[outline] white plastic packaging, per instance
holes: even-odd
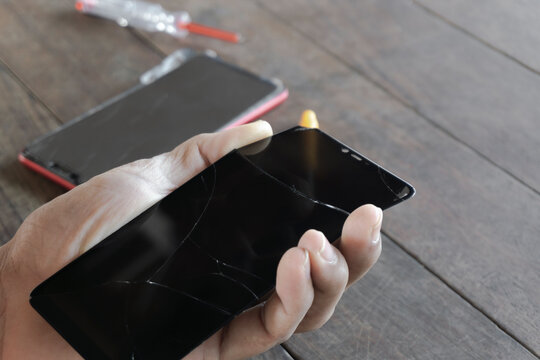
[[[166,11],[161,5],[142,1],[130,0],[78,0],[76,3],[76,9],[84,13],[101,17],[116,21],[120,26],[125,27],[129,26],[140,29],[152,32],[164,32],[177,37],[184,37],[189,33],[185,26],[192,22],[189,15],[186,11],[170,12]]]

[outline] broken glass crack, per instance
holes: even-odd
[[[190,235],[197,226],[199,222],[202,218],[212,200],[215,188],[216,180],[216,172],[215,165],[211,164],[207,169],[209,169],[213,176],[212,186],[210,191],[208,191],[208,185],[204,175],[199,175],[198,179],[202,184],[205,191],[209,193],[205,204],[200,215],[199,215],[189,231],[178,245],[174,252],[167,259],[152,275],[149,280],[159,273],[162,268],[166,267],[169,261],[173,259],[178,250],[182,245],[189,237]]]
[[[330,204],[328,204],[313,198],[306,193],[303,192],[296,188],[295,184],[289,185],[278,178],[277,178],[252,162],[246,155],[242,155],[244,159],[250,163],[251,165],[255,167],[267,176],[271,178],[283,186],[287,187],[294,193],[304,197],[317,204],[328,207],[335,210],[342,212],[347,215],[350,214],[346,211]]]
[[[339,238],[343,224],[349,213],[364,203],[372,203],[384,209],[404,199],[398,196],[406,191],[409,197],[414,191],[412,187],[350,149],[343,151],[344,145],[317,130],[295,128],[229,153],[38,286],[31,294],[31,303],[83,357],[95,359],[177,359],[183,357],[245,310],[262,301],[274,288],[278,263],[285,251],[296,245],[303,233],[309,229],[321,230],[330,241]]]

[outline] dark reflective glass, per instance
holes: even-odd
[[[86,359],[177,359],[184,356],[241,312],[258,303],[273,290],[278,262],[285,251],[296,245],[301,235],[310,228],[319,229],[332,241],[339,237],[345,219],[352,210],[366,203],[372,203],[384,209],[412,196],[415,190],[406,183],[317,129],[295,128],[231,152],[41,284],[31,293],[31,305]]]
[[[24,156],[74,184],[80,184],[105,171],[138,159],[150,157],[168,151],[181,142],[199,133],[211,132],[224,127],[274,98],[283,87],[217,59],[203,55],[195,55],[178,68],[148,85],[140,85],[35,141],[24,150]]]

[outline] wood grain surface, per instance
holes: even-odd
[[[321,0],[314,2],[306,0],[279,0],[270,2],[261,2],[287,23],[304,34],[357,72],[363,74],[409,107],[453,137],[461,141],[535,190],[538,195],[540,188],[540,132],[538,128],[540,112],[537,102],[540,97],[540,77],[522,66],[428,13],[410,0],[369,0],[364,1],[348,0],[337,1]]]
[[[74,1],[20,0],[7,0],[0,3],[0,27],[4,34],[0,39],[0,57],[9,67],[47,106],[62,122],[66,122],[106,100],[136,84],[140,75],[149,68],[160,62],[160,57],[150,50],[128,31],[123,31],[113,22],[78,14],[74,9]]]
[[[293,359],[290,355],[283,347],[279,346],[276,346],[264,353],[257,356],[252,357],[251,360],[293,360]]]
[[[388,234],[481,310],[537,354],[540,350],[540,270],[538,238],[540,231],[540,199],[537,193],[453,136],[384,90],[318,45],[295,27],[308,22],[306,14],[287,24],[265,8],[276,2],[265,2],[263,7],[240,1],[229,1],[225,11],[220,6],[185,1],[196,20],[225,28],[234,14],[244,14],[239,20],[235,18],[233,30],[242,32],[247,38],[245,45],[236,47],[210,40],[198,42],[211,46],[228,59],[268,75],[270,71],[285,82],[292,92],[286,105],[268,117],[278,129],[292,125],[303,108],[314,108],[320,117],[323,129],[410,181],[417,187],[418,195],[411,201],[388,212],[384,226]],[[324,18],[309,12],[309,6],[300,7],[291,2],[281,5],[280,12],[290,15],[305,9],[315,21],[328,18],[329,24],[321,27],[330,30],[340,18],[349,19],[343,12],[350,4],[344,0],[331,6],[326,3]],[[360,12],[374,24],[379,16],[387,22],[392,21],[375,7],[385,5],[397,14],[394,1],[382,1],[370,8],[351,8],[349,13]],[[167,54],[177,48],[178,42],[160,34],[147,37]],[[519,124],[495,123],[511,137],[514,131],[523,132]],[[349,56],[370,51],[364,46],[349,45]],[[486,104],[477,103],[475,112],[492,111]],[[485,131],[473,130],[471,136],[488,136]],[[447,74],[449,88],[455,86],[451,74]],[[414,102],[424,101],[423,94],[415,94]],[[373,41],[371,49],[376,48],[380,42]],[[343,10],[338,14],[332,13],[336,8]],[[366,33],[377,31],[360,28]],[[526,109],[536,110],[531,103]],[[434,93],[440,89],[430,85]],[[535,149],[526,149],[531,156]],[[403,55],[395,53],[396,61]],[[424,65],[434,65],[425,59]],[[461,120],[452,117],[453,124]],[[528,127],[535,128],[536,120]],[[418,81],[426,81],[419,74]],[[421,46],[417,52],[426,51]],[[394,39],[397,47],[400,39]],[[174,8],[172,1],[167,6]],[[318,7],[310,3],[317,12]]]
[[[1,243],[9,240],[24,217],[34,208],[61,193],[61,189],[18,165],[15,156],[28,142],[135,84],[140,74],[160,61],[161,57],[183,46],[215,49],[225,59],[263,75],[281,78],[292,92],[288,101],[266,117],[278,132],[295,124],[303,108],[313,108],[318,113],[323,129],[414,184],[419,192],[415,198],[385,213],[384,231],[392,240],[385,239],[382,260],[366,278],[348,291],[330,323],[316,333],[294,336],[285,346],[295,359],[416,358],[420,359],[493,358],[529,359],[540,353],[540,249],[538,242],[540,211],[538,166],[534,166],[539,137],[536,101],[540,91],[536,74],[415,3],[407,1],[325,1],[277,0],[272,2],[230,1],[159,1],[170,10],[186,9],[197,22],[241,32],[247,40],[238,46],[192,35],[184,40],[123,29],[114,23],[74,13],[72,1],[10,1],[0,2],[0,61],[0,217]],[[280,346],[256,359],[291,359]],[[486,42],[494,40],[477,33]]]
[[[461,0],[448,1],[442,0],[414,0],[434,15],[465,32],[469,35],[478,39],[488,46],[493,48],[536,72],[540,72],[540,54],[538,50],[540,46],[540,2],[533,0],[515,0],[510,2],[502,0],[477,0],[473,1]]]
[[[346,292],[331,320],[318,331],[294,336],[285,346],[295,358],[314,360],[390,359],[461,359],[532,359],[536,358],[504,333],[493,323],[475,309],[464,304],[462,299],[406,254],[393,243],[383,238],[383,252],[379,261],[365,278]]]

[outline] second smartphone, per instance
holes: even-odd
[[[143,158],[147,158],[168,151],[194,135],[205,132],[210,132],[252,121],[287,99],[288,93],[280,81],[263,78],[211,56],[202,54],[193,56],[179,67],[148,85],[141,85],[118,96],[110,101],[31,143],[19,154],[19,160],[28,167],[44,176],[69,189],[109,169]]]

